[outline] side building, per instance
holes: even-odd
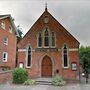
[[[17,41],[16,34],[17,36],[16,28],[14,23],[14,19],[10,16],[12,15],[0,15],[0,67],[1,69],[8,68],[14,68],[15,67],[16,59],[16,47]]]

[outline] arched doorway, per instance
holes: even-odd
[[[42,67],[41,65],[41,71],[42,77],[51,77],[52,75],[52,62],[50,57],[49,56],[45,56],[42,61],[42,65],[41,63]]]

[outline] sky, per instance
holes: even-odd
[[[0,15],[9,14],[13,17],[15,21],[14,21],[16,26],[20,25],[20,27],[22,30],[25,36],[26,33],[36,21],[42,14],[44,12],[45,8],[45,3],[47,3],[47,6],[48,10],[56,19],[57,20],[64,26],[67,30],[68,31],[80,42],[80,45],[86,46],[90,46],[90,0],[0,0]]]

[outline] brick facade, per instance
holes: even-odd
[[[0,67],[7,67],[14,68],[15,67],[16,59],[16,46],[17,42],[16,35],[16,29],[12,18],[11,15],[0,15]],[[3,60],[3,52],[7,52],[8,53],[7,60],[5,63]],[[6,38],[8,38],[8,45],[4,44],[4,38],[8,37]],[[4,30],[1,26],[2,21],[3,21],[5,25],[5,29]],[[9,31],[9,25],[11,27],[11,31]]]
[[[2,83],[6,83],[7,81],[11,81],[13,77],[12,76],[12,70],[8,70],[10,71],[6,71],[0,72],[0,85]],[[8,77],[8,78],[7,79],[7,77]]]
[[[62,26],[47,10],[47,8],[44,12],[31,28],[24,37],[19,43],[18,46],[19,50],[18,48],[18,67],[20,63],[23,63],[24,67],[28,69],[29,76],[33,78],[38,77],[42,77],[42,62],[44,57],[47,56],[51,59],[52,65],[52,76],[56,75],[56,71],[58,70],[58,74],[64,78],[69,79],[74,79],[76,80],[79,75],[79,52],[78,54],[79,42]],[[37,42],[38,42],[37,38],[38,32],[43,32],[43,31],[45,27],[48,27],[50,31],[51,32],[55,32],[56,37],[55,40],[56,43],[55,47],[48,46],[47,48],[43,46],[43,42],[41,48],[38,48]],[[68,48],[68,68],[64,68],[63,65],[63,61],[62,57],[63,57],[62,51],[63,51],[62,49],[64,44],[66,44]],[[27,68],[26,65],[27,61],[26,63],[27,55],[27,49],[26,49],[29,44],[31,47],[31,67],[29,67]],[[74,63],[76,64],[76,70],[72,70],[71,64]],[[48,20],[49,20],[47,24],[46,22],[45,24],[44,19],[47,15],[48,16]]]

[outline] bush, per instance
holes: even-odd
[[[35,85],[37,83],[33,80],[29,79],[23,83],[25,84],[23,85]]]
[[[66,82],[59,76],[55,76],[52,80],[52,85],[57,86],[61,86],[65,85]]]
[[[13,75],[13,83],[15,83],[20,84],[25,82],[28,78],[28,74],[26,70],[27,69],[21,68],[16,68],[15,70],[14,68]]]

